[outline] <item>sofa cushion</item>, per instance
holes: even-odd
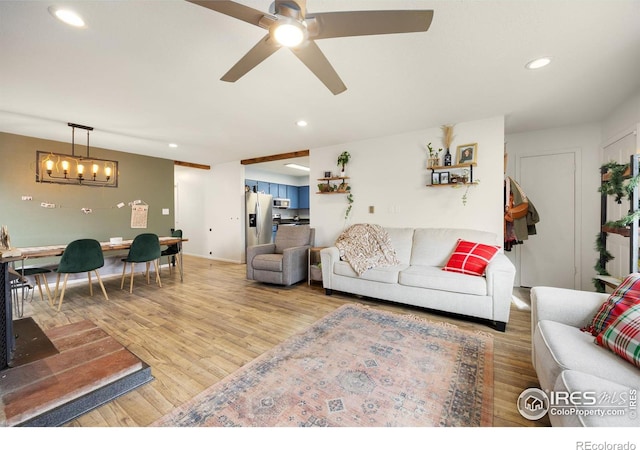
[[[537,324],[533,338],[534,364],[542,389],[553,389],[556,378],[565,370],[571,369],[587,373],[629,386],[640,386],[640,371],[631,364],[622,364],[620,358],[611,352],[595,344],[593,336],[576,327],[548,320],[541,320]]]
[[[423,228],[425,229],[415,229],[410,264],[413,265],[443,267],[456,247],[458,239],[462,239],[489,245],[495,245],[498,243],[496,234],[489,232],[465,229],[443,228]]]
[[[413,228],[385,228],[391,241],[391,244],[395,251],[397,257],[401,264],[409,264],[411,258],[414,230]]]
[[[594,392],[599,404],[595,406],[589,406],[571,405],[578,411],[571,415],[563,408],[563,414],[556,413],[549,416],[552,426],[618,427],[627,426],[640,427],[640,415],[631,414],[630,405],[631,390],[637,390],[639,386],[625,385],[582,372],[573,370],[564,370],[557,379],[553,387],[553,391],[575,393]],[[599,407],[603,410],[617,409],[618,405],[623,414],[600,415],[587,413]]]
[[[636,304],[640,303],[640,274],[636,273],[628,275],[622,282],[612,293],[607,300],[603,303],[598,311],[594,316],[590,324],[583,329],[589,331],[592,335],[597,336],[606,328],[622,313],[632,306]]]
[[[399,277],[399,283],[403,285],[408,286],[474,295],[487,295],[487,283],[485,277],[471,277],[458,273],[442,271],[440,267],[422,266],[413,265],[401,271]]]
[[[334,274],[349,277],[378,282],[395,284],[398,283],[399,275],[400,271],[405,269],[409,266],[405,264],[390,266],[372,268],[366,271],[361,275],[359,276],[348,262],[342,261],[337,261],[334,265]]]
[[[469,275],[482,276],[485,272],[487,266],[491,260],[500,249],[500,247],[495,245],[488,245],[459,239],[457,245],[443,269],[445,271],[461,273]]]
[[[278,272],[282,272],[283,268],[283,254],[260,254],[255,256],[252,262],[252,266],[254,270],[264,270]]]
[[[640,367],[640,305],[634,305],[621,314],[601,333],[596,338],[596,342],[600,345],[612,351],[634,365]]]

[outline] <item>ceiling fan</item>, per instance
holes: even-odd
[[[292,51],[324,84],[335,95],[345,91],[346,87],[323,53],[314,41],[320,39],[354,36],[417,32],[427,31],[433,18],[433,10],[344,11],[307,14],[306,7],[306,0],[275,0],[271,7],[272,13],[266,13],[233,1],[223,0],[186,0],[188,1],[268,30],[268,34],[261,40],[220,79],[229,82],[235,82],[267,58],[282,46],[289,47]]]

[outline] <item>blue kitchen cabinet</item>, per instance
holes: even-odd
[[[301,209],[309,209],[310,207],[309,202],[310,204],[309,192],[310,192],[308,184],[307,186],[299,186],[298,189],[298,208]]]
[[[287,185],[281,184],[279,184],[278,187],[278,198],[288,198],[287,195]]]
[[[299,207],[299,195],[298,188],[299,187],[295,186],[286,185],[286,197],[290,199],[290,208],[293,209],[298,209]]]
[[[268,194],[270,193],[270,183],[261,181],[257,181],[257,186],[258,192],[260,192]]]

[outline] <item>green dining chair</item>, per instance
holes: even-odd
[[[158,235],[151,233],[144,233],[135,237],[129,250],[128,257],[121,259],[124,263],[121,284],[121,290],[124,286],[127,263],[131,264],[130,281],[130,294],[133,291],[135,263],[146,263],[146,272],[147,284],[150,283],[149,275],[150,263],[153,262],[155,267],[156,281],[159,287],[162,287],[158,267],[158,261],[161,255],[161,249]]]
[[[60,310],[64,297],[69,274],[80,273],[87,272],[88,276],[90,296],[93,296],[91,272],[95,273],[105,298],[108,302],[109,299],[97,269],[104,266],[104,257],[101,245],[96,239],[78,239],[68,244],[63,253],[57,268],[57,277],[53,300],[54,305],[58,293],[61,276],[64,273],[64,280],[58,303],[57,311],[61,311]]]
[[[171,274],[172,261],[171,260],[173,256],[175,259],[175,263],[180,271],[182,270],[181,265],[181,259],[177,256],[181,250],[181,243],[169,245],[166,249],[161,252],[161,257],[166,255],[168,259],[169,269]],[[172,232],[172,237],[182,238],[183,234],[182,230],[178,229]]]
[[[45,288],[49,304],[53,307],[53,302],[50,291],[46,274],[53,272],[51,269],[43,267],[29,267],[17,269],[20,274],[24,277],[33,277],[36,284],[38,288],[41,300],[44,300],[43,287],[43,283]],[[31,299],[33,299],[33,291],[32,293]]]

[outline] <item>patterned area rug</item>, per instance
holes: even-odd
[[[156,426],[250,426],[263,427],[294,426],[298,427],[315,426],[379,427],[384,426],[491,426],[493,418],[493,337],[487,333],[471,333],[446,324],[429,322],[412,316],[394,314],[350,303],[339,308],[319,321],[302,333],[294,336],[256,359],[151,425]]]

